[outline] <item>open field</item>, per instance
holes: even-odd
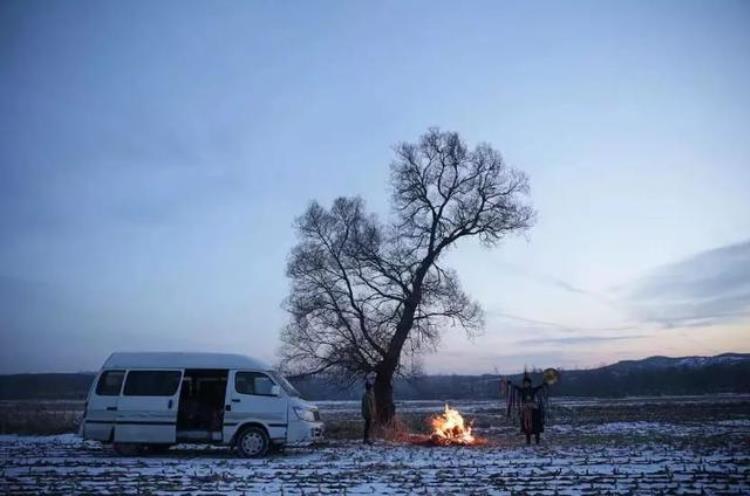
[[[454,405],[474,421],[479,435],[489,438],[488,446],[433,448],[381,441],[368,448],[345,436],[358,436],[356,402],[321,403],[324,418],[339,435],[324,446],[295,449],[260,460],[239,459],[227,448],[180,446],[162,456],[118,457],[108,448],[67,434],[52,436],[0,436],[0,494],[56,494],[89,493],[128,494],[216,493],[323,494],[452,494],[750,494],[750,399],[742,396],[608,400],[554,400],[554,415],[540,446],[524,447],[516,427],[500,417],[500,403],[465,402]],[[421,420],[440,410],[440,402],[406,402],[400,409],[408,425],[420,426]]]

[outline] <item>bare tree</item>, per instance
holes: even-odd
[[[375,216],[366,213],[361,198],[337,198],[329,210],[314,202],[296,222],[298,243],[292,250],[287,269],[292,291],[284,304],[292,318],[282,333],[282,362],[291,372],[308,374],[325,373],[352,380],[374,373],[378,421],[387,423],[395,413],[392,383],[395,374],[403,372],[405,365],[425,351],[436,349],[441,329],[447,325],[460,325],[470,335],[482,328],[482,309],[462,291],[455,272],[440,265],[440,257],[461,239],[475,237],[488,246],[493,246],[508,235],[524,231],[533,224],[535,213],[525,201],[529,191],[526,174],[506,166],[498,152],[485,143],[470,150],[457,134],[431,129],[415,144],[402,143],[395,148],[396,158],[391,166],[392,201],[395,212],[390,224],[381,224]]]

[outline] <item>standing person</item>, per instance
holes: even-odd
[[[508,415],[510,415],[514,405],[519,415],[521,432],[526,435],[526,444],[530,445],[532,434],[537,445],[540,441],[540,433],[544,432],[545,415],[545,411],[547,400],[547,383],[545,382],[536,387],[532,386],[532,382],[526,370],[522,380],[522,385],[519,387],[508,381],[509,392],[508,401]]]
[[[372,444],[369,435],[372,421],[375,417],[376,413],[375,398],[371,383],[368,381],[365,382],[365,390],[362,396],[361,403],[361,411],[364,422],[364,435],[363,442],[366,444]]]

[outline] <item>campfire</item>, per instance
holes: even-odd
[[[438,444],[472,444],[475,439],[471,432],[471,426],[465,424],[464,419],[457,410],[450,407],[446,403],[443,415],[437,415],[431,419],[431,423],[433,430],[430,438]]]
[[[455,409],[446,404],[443,413],[435,416],[430,421],[432,432],[428,439],[423,442],[426,444],[439,445],[443,446],[452,445],[473,445],[484,444],[484,440],[472,434],[472,429],[459,412]]]

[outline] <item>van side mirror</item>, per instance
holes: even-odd
[[[279,386],[274,384],[271,388],[271,392],[270,390],[272,396],[279,396],[281,391]]]

